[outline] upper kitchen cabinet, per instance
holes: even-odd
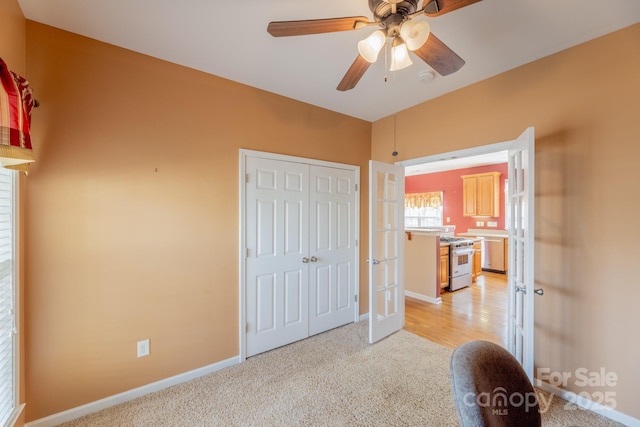
[[[499,217],[500,212],[500,172],[489,172],[462,176],[463,182],[463,216]]]

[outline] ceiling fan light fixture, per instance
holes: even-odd
[[[413,64],[409,56],[407,46],[398,36],[394,40],[393,45],[391,49],[391,62],[390,71],[395,71],[403,69]]]
[[[358,51],[365,60],[370,63],[374,63],[377,59],[378,55],[380,51],[384,45],[386,40],[386,34],[381,30],[377,30],[370,35],[366,38],[362,40],[358,43]]]
[[[410,20],[403,23],[400,29],[400,35],[405,42],[409,51],[414,51],[420,48],[425,43],[429,36],[430,32],[430,27],[429,23],[425,21]]]

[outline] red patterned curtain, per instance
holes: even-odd
[[[0,57],[0,77],[1,81],[0,92],[0,166],[7,168],[27,172],[30,163],[35,161],[32,150],[30,131],[30,125],[31,111],[34,107],[36,102],[29,87],[29,83],[22,77],[10,71],[4,61]]]
[[[427,207],[438,208],[442,206],[442,192],[429,192],[425,193],[414,193],[405,195],[405,208],[418,208]]]

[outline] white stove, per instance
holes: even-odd
[[[457,237],[450,237],[444,236],[440,238],[441,242],[448,243],[450,248],[449,251],[449,257],[450,273],[448,291],[454,291],[471,285],[472,281],[473,244],[473,240],[467,238]]]

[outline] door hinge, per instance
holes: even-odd
[[[358,184],[355,184],[355,191],[358,191]]]
[[[359,242],[358,241],[356,238],[355,242],[355,246],[358,247]]]
[[[246,257],[247,259],[250,255],[250,251],[248,247],[246,250]]]
[[[249,324],[248,321],[245,325],[245,332],[248,333],[250,328],[249,329]]]
[[[354,296],[354,302],[358,302],[358,296],[356,293]]]
[[[248,183],[250,182],[250,174],[247,173],[245,176],[245,182]]]

